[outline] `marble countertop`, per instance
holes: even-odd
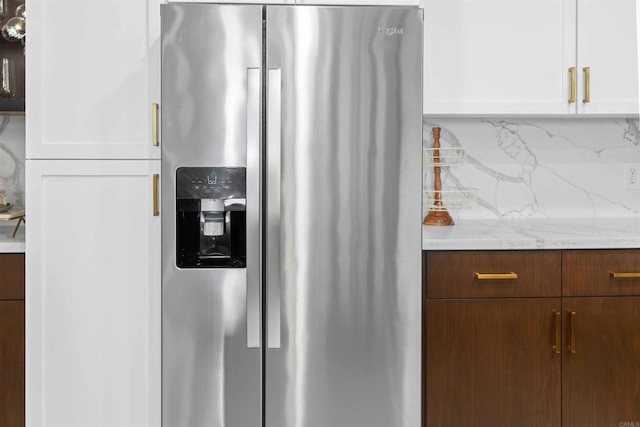
[[[640,248],[640,218],[561,218],[556,219],[534,219],[456,220],[455,226],[445,227],[423,226],[422,243],[423,250],[482,250],[515,249],[589,249],[612,248]]]
[[[15,221],[10,221],[5,225],[0,225],[0,253],[25,253],[25,224],[21,224],[15,238],[11,238],[15,225]]]

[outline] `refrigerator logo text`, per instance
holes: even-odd
[[[379,28],[378,29],[378,34],[388,37],[403,35],[405,29],[401,28],[391,27],[381,27]]]

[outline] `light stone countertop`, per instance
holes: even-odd
[[[507,219],[483,220],[459,219],[454,226],[423,226],[422,243],[423,250],[462,250],[551,249],[590,249],[623,248],[640,248],[640,218],[568,218],[546,219]]]
[[[0,253],[24,253],[26,248],[25,241],[25,223],[21,224],[15,238],[11,237],[17,220],[15,221],[8,221],[0,226]]]

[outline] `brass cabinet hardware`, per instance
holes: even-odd
[[[552,346],[553,353],[560,354],[561,350],[561,315],[560,311],[553,310],[552,312],[555,321],[554,338],[554,342]]]
[[[158,203],[158,188],[159,174],[153,174],[153,216],[159,216]]]
[[[609,271],[609,276],[612,278],[640,278],[640,272],[617,272]]]
[[[152,106],[152,142],[153,146],[158,146],[159,144],[158,133],[158,116],[159,104],[157,103],[153,103]]]
[[[569,336],[568,349],[569,353],[574,354],[576,353],[575,326],[575,321],[576,313],[575,311],[567,310],[569,317]]]
[[[506,273],[480,273],[476,272],[475,275],[476,279],[481,280],[503,280],[516,279],[518,278],[518,274],[514,272]]]
[[[585,94],[583,99],[583,103],[586,103],[590,102],[590,67],[584,67],[583,69],[585,80]]]
[[[570,97],[568,101],[569,104],[574,103],[575,103],[576,93],[576,67],[571,67],[570,66],[569,71],[571,77],[570,86]]]

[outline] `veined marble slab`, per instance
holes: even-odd
[[[442,127],[441,142],[443,147],[458,147],[466,150],[466,157],[460,165],[443,168],[442,175],[443,189],[456,190],[470,187],[478,189],[477,197],[468,209],[450,212],[455,219],[550,218],[640,217],[640,190],[624,189],[624,163],[640,163],[640,125],[637,120],[623,119],[431,119],[426,116],[423,120],[423,147],[428,148],[433,146],[432,127]],[[433,167],[424,167],[424,190],[433,187]]]
[[[423,250],[481,250],[514,249],[591,249],[614,248],[640,248],[640,218],[626,218],[569,218],[547,219],[457,219],[455,226],[422,226]]]
[[[10,203],[17,206],[24,206],[25,188],[25,116],[12,116],[0,114],[0,190],[6,192],[5,203]]]

